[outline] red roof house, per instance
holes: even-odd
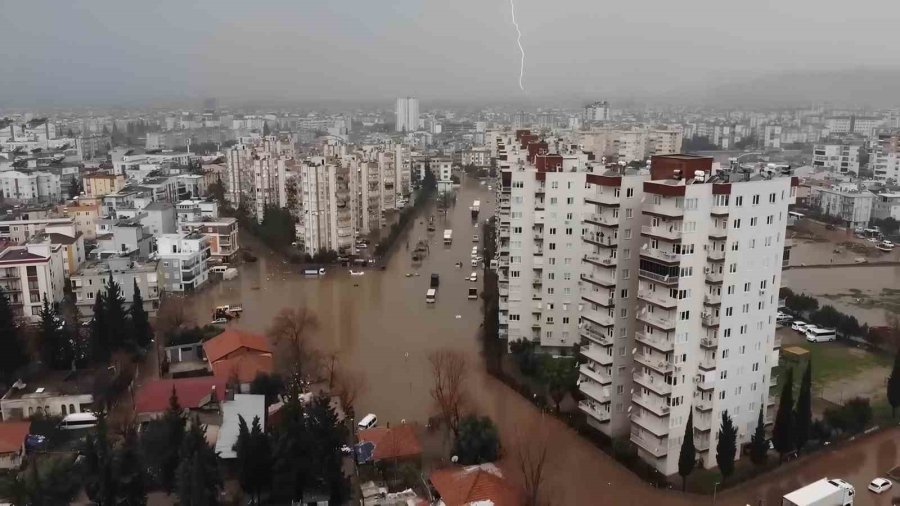
[[[462,506],[484,501],[489,501],[495,506],[520,506],[524,504],[520,492],[512,485],[505,480],[500,469],[493,464],[483,464],[466,467],[452,467],[436,470],[431,473],[430,480],[445,506]]]
[[[227,329],[222,333],[207,341],[203,345],[204,351],[214,375],[218,378],[230,379],[235,376],[240,384],[248,384],[260,373],[271,373],[273,369],[272,347],[267,338],[261,335],[234,329]]]
[[[0,422],[0,468],[5,469],[17,469],[21,464],[24,453],[25,438],[29,435],[31,422],[27,421],[7,421],[5,422]]]
[[[370,442],[375,446],[371,460],[377,461],[382,460],[411,459],[420,457],[422,453],[422,446],[416,433],[415,426],[411,424],[401,424],[394,427],[375,428],[358,431],[359,443]]]
[[[135,412],[140,416],[151,418],[162,413],[168,408],[171,395],[174,388],[179,404],[183,409],[194,410],[199,409],[213,402],[223,400],[226,390],[226,378],[208,377],[197,377],[154,380],[140,387],[135,395]]]

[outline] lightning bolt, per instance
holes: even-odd
[[[520,50],[521,54],[520,72],[519,81],[519,86],[522,91],[524,91],[523,81],[525,65],[525,52],[523,47],[521,43],[521,39],[522,35],[518,24],[515,15],[515,11],[514,0],[510,0],[511,11],[512,15],[512,22],[515,27],[517,34],[517,44]]]

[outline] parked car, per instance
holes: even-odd
[[[877,494],[880,494],[892,488],[892,482],[885,478],[877,477],[871,481],[867,488],[871,491]]]
[[[794,320],[791,325],[792,330],[802,333],[804,333],[806,329],[807,326],[810,326],[810,324],[804,322],[799,320]]]

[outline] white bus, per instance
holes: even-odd
[[[814,327],[808,327],[805,332],[806,340],[810,342],[827,342],[836,340],[836,333],[835,329],[829,329]]]
[[[75,430],[95,427],[98,422],[97,416],[92,413],[86,412],[81,413],[76,413],[65,416],[59,424],[59,428],[65,430]]]

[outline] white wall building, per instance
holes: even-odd
[[[38,322],[44,298],[52,303],[61,301],[63,297],[64,279],[64,257],[62,245],[48,242],[7,247],[0,252],[0,285],[9,298],[14,314],[33,322]]]
[[[825,168],[832,172],[843,174],[850,172],[859,175],[859,157],[860,145],[830,144],[815,144],[813,154],[813,166]]]
[[[419,103],[417,98],[409,97],[402,97],[397,99],[396,106],[396,132],[412,132],[419,129]]]
[[[199,232],[187,234],[164,234],[157,237],[158,271],[158,281],[161,289],[165,291],[188,292],[199,288],[208,281],[209,269],[208,263],[211,255],[209,238]]]
[[[816,198],[819,210],[826,215],[840,218],[846,226],[853,228],[867,227],[871,217],[876,194],[863,190],[847,190],[840,188],[817,188]]]

